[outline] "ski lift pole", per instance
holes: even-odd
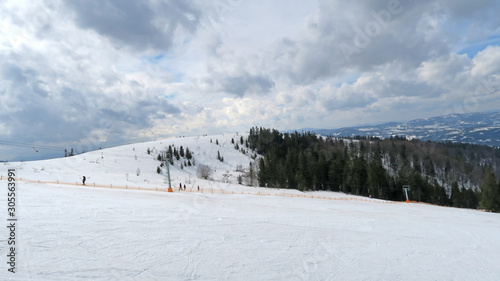
[[[169,167],[170,163],[169,164],[170,157],[167,152],[167,156],[165,160],[165,165],[167,169],[168,182],[169,184],[168,192],[173,192],[173,190],[171,184],[170,171]]]
[[[410,189],[410,186],[408,185],[404,185],[402,186],[405,192],[406,198],[406,203],[407,203],[411,202],[409,200],[408,190]]]

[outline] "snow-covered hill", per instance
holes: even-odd
[[[430,118],[418,119],[406,122],[395,122],[385,123],[373,126],[350,127],[332,130],[328,130],[310,129],[323,135],[342,136],[375,136],[385,138],[396,135],[411,138],[417,138],[423,140],[460,142],[500,147],[500,112],[489,112],[485,113],[454,114]]]
[[[253,153],[240,144],[241,136],[246,139],[247,135],[232,134],[230,135],[204,136],[168,139],[127,145],[89,152],[71,157],[30,162],[12,163],[18,167],[19,177],[31,180],[52,181],[59,181],[71,183],[81,183],[82,177],[86,176],[88,186],[94,183],[104,185],[109,185],[142,187],[151,186],[167,188],[166,169],[162,168],[162,174],[157,174],[157,168],[163,163],[157,160],[158,154],[167,150],[169,145],[179,150],[182,145],[184,151],[188,148],[192,152],[195,166],[187,166],[188,160],[186,156],[174,161],[174,166],[170,166],[171,172],[172,186],[176,187],[182,184],[190,188],[214,185],[214,181],[233,184],[238,182],[238,176],[244,176],[248,171],[249,166],[255,156]],[[201,180],[196,175],[197,167],[202,164],[210,166],[213,172],[211,176],[212,180]],[[217,159],[219,155],[224,158],[223,162]],[[240,149],[235,149],[237,143]],[[245,154],[240,150],[245,149]]]
[[[236,150],[230,140],[239,141],[241,135],[229,135],[171,139],[123,146],[91,152],[72,157],[32,162],[2,164],[0,185],[7,189],[7,169],[15,169],[18,177],[35,181],[49,181],[57,183],[18,182],[16,197],[16,274],[7,272],[9,266],[5,261],[0,272],[0,280],[499,280],[500,215],[472,210],[439,207],[424,204],[386,203],[378,200],[364,201],[344,194],[321,192],[309,194],[346,200],[335,200],[197,192],[196,187],[255,193],[259,191],[277,194],[304,195],[296,190],[270,190],[238,184],[238,176],[247,172],[236,171],[240,165],[247,169],[253,155]],[[177,161],[171,171],[174,187],[181,183],[196,192],[164,192],[93,187],[92,184],[166,189],[165,175],[155,173],[158,166],[157,154],[169,145],[188,147],[193,152],[196,166],[182,169]],[[213,167],[212,181],[196,178],[196,167],[203,164]],[[9,229],[3,226],[4,231],[0,238],[0,254],[7,262]],[[7,225],[7,192],[0,199],[3,221]],[[62,184],[56,182],[79,183],[85,174],[88,186]],[[218,151],[225,161],[217,160]]]

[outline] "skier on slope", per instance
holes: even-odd
[[[85,185],[86,179],[86,178],[84,175],[82,180],[83,184],[84,185]]]

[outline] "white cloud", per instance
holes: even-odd
[[[481,76],[497,74],[500,72],[500,46],[490,46],[477,54],[473,61],[473,67],[470,73],[474,76]]]
[[[451,54],[445,55],[429,61],[424,61],[419,68],[417,68],[416,72],[420,81],[429,84],[429,85],[445,87],[450,86],[454,88],[456,84],[461,83],[465,77],[469,70],[471,61],[466,55],[458,55],[453,53]]]

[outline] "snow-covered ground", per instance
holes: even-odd
[[[240,147],[246,147],[239,144],[241,134],[232,134],[231,135],[205,136],[168,139],[134,144],[94,151],[66,158],[18,163],[12,163],[18,167],[20,177],[33,180],[73,182],[80,183],[84,175],[87,179],[87,183],[109,184],[125,186],[143,186],[168,187],[166,180],[166,169],[162,171],[162,175],[156,174],[157,168],[162,163],[156,159],[159,153],[166,150],[170,144],[178,149],[182,146],[185,151],[187,147],[192,151],[195,163],[209,165],[213,170],[212,178],[231,183],[237,183],[237,176],[243,173],[235,171],[239,165],[247,168],[252,160],[252,151],[244,154],[234,148],[235,144],[231,144],[231,140],[237,141]],[[178,186],[180,182],[188,187],[211,186],[215,182],[199,180],[196,175],[197,166],[188,166],[181,169],[181,165],[188,160],[182,157],[180,161],[175,160],[175,165],[171,168],[172,186]],[[217,158],[218,154],[225,159],[221,163]],[[150,155],[146,152],[150,149]]]
[[[43,184],[19,181],[17,192],[17,274],[7,272],[7,195],[0,196],[4,231],[0,238],[1,255],[4,261],[0,273],[0,280],[500,280],[500,215],[471,210],[402,203],[384,204],[373,202],[330,200],[269,196],[239,195],[111,189],[55,184]],[[228,182],[204,181],[196,178],[195,168],[172,168],[173,183],[240,191],[269,190],[237,185],[235,166],[247,165],[252,159],[235,150],[230,143],[232,135],[212,137],[186,138],[131,145],[93,152],[69,158],[2,165],[0,171],[5,178],[8,168],[15,168],[19,177],[32,180],[77,182],[85,174],[88,178],[87,183],[109,184],[165,188],[164,175],[156,175],[156,154],[147,155],[147,148],[163,149],[164,144],[186,145],[194,152],[197,163],[212,165],[216,171],[212,178]],[[321,196],[350,198],[344,194],[322,192]],[[218,150],[224,158],[224,163],[216,159]],[[300,191],[279,191],[300,195]],[[3,180],[0,185],[7,189],[7,182]],[[135,175],[138,167],[141,171],[140,176]]]

